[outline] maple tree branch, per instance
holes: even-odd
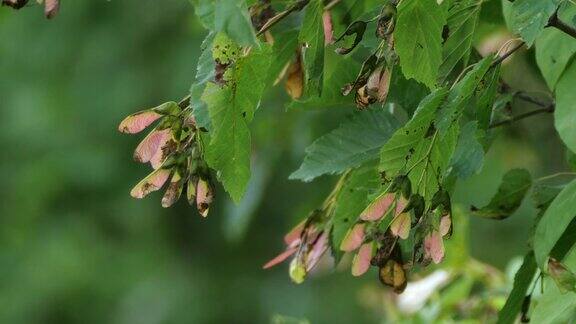
[[[497,58],[491,65],[491,67],[494,67],[500,64],[514,53],[525,45],[525,43],[523,42],[521,42],[515,46],[507,52]]]
[[[267,21],[261,29],[257,32],[257,36],[261,35],[288,16],[292,13],[302,10],[309,2],[311,0],[300,0],[295,3],[285,10],[276,15]]]
[[[548,23],[548,27],[553,27],[559,30],[576,39],[576,28],[573,27],[567,24],[561,20],[558,16],[558,11],[556,11],[550,18]]]
[[[547,27],[553,27],[559,30],[560,30],[574,38],[576,38],[576,28],[573,27],[567,24],[561,20],[558,16],[558,10],[556,10],[556,11],[550,18]],[[513,0],[507,0],[512,3],[515,1]]]
[[[550,106],[554,104],[549,104],[541,101],[535,98],[530,96],[523,92],[518,92],[514,94],[514,96],[524,101],[529,102],[536,105],[541,107],[544,108],[545,108]]]
[[[521,114],[499,122],[494,123],[489,126],[489,129],[497,128],[498,127],[508,125],[514,122],[540,114],[547,113],[553,113],[555,110],[555,105],[553,104],[548,105],[548,106],[528,112]]]

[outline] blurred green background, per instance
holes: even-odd
[[[367,301],[366,291],[384,291],[373,273],[356,280],[346,270],[328,270],[297,287],[289,281],[286,264],[265,272],[260,266],[283,248],[282,234],[324,199],[335,179],[325,177],[310,185],[287,180],[287,176],[299,165],[305,148],[316,137],[335,127],[350,109],[314,112],[285,112],[286,96],[281,88],[270,92],[252,127],[255,147],[253,179],[247,196],[241,206],[234,206],[220,189],[209,217],[203,220],[183,199],[175,208],[161,209],[159,193],[139,202],[128,195],[130,189],[149,169],[132,161],[132,151],[142,137],[118,134],[116,125],[131,112],[185,96],[193,78],[200,44],[205,33],[196,21],[190,4],[186,1],[125,0],[121,1],[65,1],[59,16],[50,22],[42,17],[42,10],[35,6],[18,11],[0,7],[0,216],[0,323],[268,323],[275,313],[307,319],[314,323],[348,323],[379,322],[382,318],[379,302]],[[549,116],[539,116],[500,131],[481,174],[459,184],[455,200],[464,206],[485,204],[497,187],[501,174],[513,167],[528,167],[536,177],[564,169],[563,154]],[[472,254],[478,259],[503,269],[512,257],[524,253],[534,211],[528,202],[510,219],[499,223],[471,218],[470,237]],[[531,58],[531,52],[507,65],[505,75],[510,83],[535,92],[546,91]],[[532,108],[524,105],[513,108],[520,111]]]

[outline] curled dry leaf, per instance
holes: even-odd
[[[356,224],[353,228],[348,231],[341,244],[340,248],[342,251],[349,252],[353,251],[360,247],[363,242],[365,234],[365,224],[361,223],[360,224]]]
[[[352,276],[360,276],[367,272],[371,264],[371,260],[373,255],[373,242],[369,242],[371,243],[366,243],[361,246],[358,252],[355,256],[352,262]]]
[[[387,193],[378,198],[367,207],[360,215],[360,219],[367,221],[377,221],[381,219],[388,211],[394,202],[396,196],[392,193]]]
[[[170,176],[171,170],[165,169],[157,169],[151,173],[145,178],[136,185],[131,191],[131,196],[139,199],[143,198],[152,192],[159,190],[164,184]]]
[[[340,47],[335,50],[337,54],[344,55],[350,53],[362,40],[367,27],[367,23],[363,21],[356,21],[349,25],[343,34],[339,38],[334,41],[339,42],[347,36],[355,35],[354,41],[352,45],[348,48],[344,47]]]
[[[118,130],[123,133],[133,134],[137,133],[143,130],[157,120],[163,116],[158,113],[151,110],[145,110],[130,115],[123,120],[120,124]]]

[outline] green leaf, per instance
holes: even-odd
[[[476,89],[476,107],[475,115],[478,122],[478,128],[485,131],[489,128],[492,118],[493,112],[496,108],[498,92],[500,85],[500,67],[495,67],[487,72],[483,80]]]
[[[558,81],[576,52],[576,43],[572,37],[561,31],[553,28],[545,29],[535,42],[536,52],[536,61],[540,70],[550,89],[554,90]],[[576,15],[576,6],[568,6],[559,11],[559,18],[574,27],[573,19]]]
[[[244,46],[257,45],[256,35],[254,30],[245,0],[191,0],[195,8],[196,13],[204,27],[215,32],[224,32],[239,45]]]
[[[329,108],[342,106],[351,107],[355,105],[353,96],[343,96],[341,89],[349,82],[353,81],[356,77],[361,64],[355,60],[352,56],[341,56],[332,51],[328,51],[326,54],[324,79],[322,92],[320,97],[311,97],[293,101],[288,105],[288,109],[313,110]]]
[[[410,117],[414,113],[420,102],[430,93],[427,87],[423,84],[418,82],[413,79],[406,79],[398,65],[391,69],[391,76],[390,87],[386,103],[393,103],[398,105],[404,109]]]
[[[572,63],[563,74],[556,87],[556,107],[554,115],[555,117],[555,126],[560,136],[560,137],[571,151],[576,152],[576,91],[574,91],[574,86],[576,83],[576,63]]]
[[[498,324],[512,324],[516,322],[516,319],[521,310],[524,299],[527,294],[530,284],[531,284],[536,273],[537,268],[533,253],[530,253],[525,257],[522,265],[514,277],[514,282],[512,290],[504,306],[499,313],[498,318]]]
[[[269,72],[269,79],[268,84],[272,84],[278,77],[282,71],[291,60],[294,59],[298,45],[298,30],[290,30],[277,34],[274,37],[275,39],[273,47],[273,54],[274,58],[271,63],[271,66]]]
[[[381,151],[379,170],[384,173],[386,177],[390,179],[401,172],[410,171],[409,177],[416,192],[422,194],[426,200],[430,200],[432,196],[438,189],[444,175],[457,142],[458,125],[456,122],[449,130],[444,138],[440,138],[434,130],[433,124],[434,118],[439,107],[444,101],[448,94],[446,89],[441,89],[432,93],[423,100],[411,120],[403,127],[394,133],[392,137],[383,147]]]
[[[380,170],[389,173],[386,177],[390,177],[397,173],[406,167],[406,159],[410,157],[410,153],[419,142],[423,140],[429,127],[433,120],[436,111],[443,102],[447,95],[447,89],[441,89],[433,92],[423,99],[411,120],[403,127],[394,133],[392,137],[382,148],[381,153]]]
[[[560,31],[553,29],[546,29],[536,41],[536,60],[539,68],[550,89],[554,90],[558,81],[565,70],[569,62],[576,52],[576,43],[572,37]]]
[[[440,67],[440,81],[445,80],[455,68],[460,61],[464,67],[468,64],[474,34],[477,28],[482,0],[461,0],[452,5],[448,11],[447,27],[449,32],[448,37],[444,43],[443,48],[443,61]]]
[[[241,108],[232,103],[234,95],[230,88],[221,88],[213,83],[208,83],[204,92],[202,99],[207,103],[213,125],[212,134],[210,143],[205,152],[207,162],[210,167],[218,171],[220,180],[235,202],[239,201],[243,195],[250,177],[250,147],[251,145],[250,134],[246,121],[242,114]]]
[[[504,176],[496,194],[492,199],[488,205],[480,209],[473,207],[472,210],[475,215],[487,218],[496,219],[505,219],[512,215],[520,206],[526,194],[531,187],[532,181],[530,173],[524,169],[513,169],[506,173]]]
[[[473,69],[464,76],[453,88],[450,92],[446,101],[440,110],[436,119],[436,126],[443,137],[445,133],[449,129],[453,123],[459,119],[467,105],[476,92],[475,91],[480,84],[490,67],[493,60],[493,56],[489,56],[475,64]]]
[[[470,121],[461,129],[459,140],[451,160],[450,174],[462,179],[466,178],[480,171],[483,165],[484,159],[484,150],[478,139],[485,135],[482,130],[478,130],[477,121]]]
[[[536,39],[548,24],[549,19],[556,10],[561,0],[516,0],[512,6],[511,19],[511,24],[514,32],[520,34],[528,46],[532,45]]]
[[[442,62],[442,32],[446,19],[443,11],[435,0],[404,0],[399,3],[397,21],[394,34],[395,38],[395,46],[404,75],[408,78],[413,78],[425,84],[430,88],[435,88],[439,69]]]
[[[223,88],[213,83],[208,83],[201,99],[207,104],[212,124],[210,143],[206,149],[206,159],[210,167],[218,171],[219,178],[236,203],[240,200],[246,188],[250,175],[250,158],[251,148],[250,133],[247,124],[252,118],[262,96],[270,62],[270,47],[263,47],[259,49],[253,49],[250,55],[241,58],[232,66],[231,78]]]
[[[344,122],[340,127],[321,137],[306,149],[306,156],[300,168],[290,175],[290,179],[297,179],[305,181],[310,181],[323,174],[335,174],[358,166],[367,161],[377,158],[379,150],[399,126],[395,118],[387,111],[380,109],[372,109],[356,113],[353,117]]]
[[[531,323],[569,323],[573,318],[576,307],[576,293],[572,292],[562,293],[551,279],[547,279],[545,286],[545,293],[543,294],[534,308],[531,318]]]
[[[320,96],[322,91],[323,85],[324,55],[324,32],[322,16],[323,14],[323,0],[311,0],[307,6],[304,18],[299,35],[299,40],[303,45],[302,51],[305,80],[304,93],[304,97]]]
[[[536,183],[533,187],[532,193],[531,195],[532,201],[535,207],[540,210],[540,214],[543,214],[552,202],[556,197],[562,190],[565,186],[555,186],[547,185],[540,183]]]
[[[348,230],[355,224],[358,217],[366,207],[368,203],[368,195],[379,187],[379,175],[374,165],[372,163],[352,171],[348,174],[344,184],[337,195],[335,208],[332,220],[333,225],[330,233],[332,252],[338,261],[342,254],[340,247],[343,240]]]
[[[205,28],[210,30],[214,30],[214,0],[190,0],[195,10],[195,13],[198,18],[200,22]]]
[[[534,250],[537,263],[540,268],[544,270],[547,266],[547,260],[549,255],[561,237],[576,215],[575,207],[576,205],[576,181],[573,181],[565,187],[552,202],[539,222],[536,228],[534,239]]]
[[[568,165],[571,170],[576,172],[576,153],[573,152],[569,150],[567,150],[566,153],[566,161]]]
[[[202,43],[201,48],[201,53],[198,61],[196,74],[194,83],[192,85],[190,90],[191,100],[191,105],[193,108],[193,112],[197,125],[204,128],[209,129],[210,121],[207,106],[201,99],[203,93],[208,82],[214,80],[215,64],[212,54],[211,48],[214,40],[215,34],[211,32],[207,36]]]

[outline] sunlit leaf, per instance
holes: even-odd
[[[398,123],[394,117],[386,111],[373,109],[356,113],[338,128],[316,140],[313,144],[306,149],[306,155],[304,161],[298,170],[290,175],[290,179],[297,179],[305,181],[309,181],[324,174],[335,174],[360,165],[365,162],[376,158],[381,147],[398,127]]]
[[[543,31],[541,35],[535,40],[536,54],[536,61],[549,88],[554,90],[558,81],[569,64],[576,51],[576,43],[571,36],[557,29],[550,28]],[[576,6],[572,5],[559,13],[560,18],[567,23],[574,26],[573,17],[576,16]]]
[[[471,121],[464,126],[461,131],[459,140],[451,160],[450,173],[456,177],[464,179],[480,171],[483,165],[484,159],[484,150],[482,146],[479,142],[479,139],[483,133],[477,129],[477,121]]]
[[[558,82],[556,88],[556,97],[555,122],[555,126],[561,138],[571,151],[576,152],[576,91],[574,91],[574,84],[576,84],[576,63],[572,63],[566,70]]]
[[[534,250],[537,263],[541,269],[546,269],[548,256],[551,252],[569,225],[576,216],[576,212],[574,208],[576,205],[576,181],[573,181],[562,190],[550,205],[537,225],[534,240]]]
[[[461,0],[455,2],[448,10],[447,26],[448,36],[443,45],[443,61],[440,67],[440,79],[444,81],[449,74],[454,70],[458,63],[462,63],[463,66],[467,66],[469,59],[472,43],[478,23],[482,0]]]
[[[298,39],[303,45],[302,50],[305,80],[305,88],[304,93],[306,97],[320,96],[322,92],[324,75],[324,52],[325,41],[323,23],[323,0],[310,0],[305,10],[306,10]]]
[[[555,11],[561,1],[562,0],[516,0],[512,6],[511,19],[512,28],[519,34],[520,34],[529,47],[531,46],[536,39],[548,24],[549,19]]]
[[[504,306],[500,311],[498,317],[498,324],[511,324],[515,323],[519,313],[520,313],[523,301],[528,292],[529,287],[532,282],[535,275],[537,267],[534,259],[534,255],[531,253],[524,257],[525,258],[522,265],[515,275],[514,280],[513,288]]]
[[[405,0],[400,2],[398,9],[398,16],[394,33],[396,44],[396,50],[400,58],[400,62],[404,75],[408,78],[413,78],[425,84],[430,88],[435,88],[439,69],[442,62],[442,30],[446,21],[445,14],[435,0]]]

